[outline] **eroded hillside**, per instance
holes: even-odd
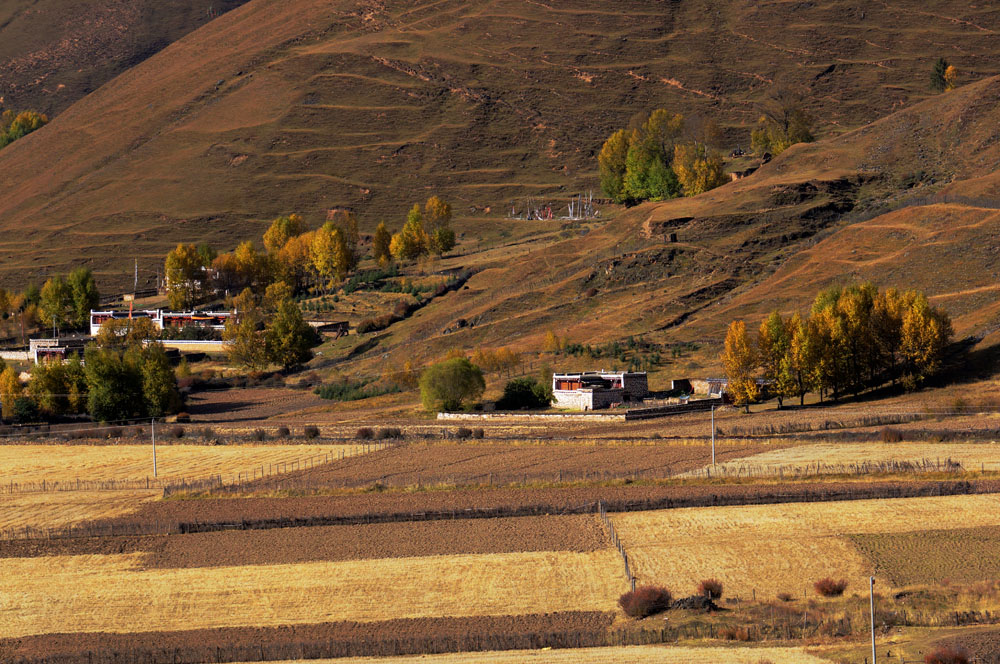
[[[4,229],[0,278],[11,286],[82,261],[93,266],[108,288],[130,278],[133,256],[149,281],[168,246],[180,240],[206,240],[226,249],[260,233],[265,219],[296,210],[316,226],[330,207],[352,206],[369,229],[382,217],[395,224],[407,206],[433,192],[447,197],[460,210],[491,208],[493,215],[461,220],[472,237],[478,223],[491,223],[509,200],[531,195],[553,201],[596,186],[594,155],[606,135],[638,112],[659,106],[714,119],[724,128],[726,146],[745,144],[760,102],[778,86],[798,89],[827,136],[861,125],[928,95],[926,74],[937,55],[950,57],[968,81],[997,72],[994,44],[1000,9],[948,1],[930,12],[914,1],[875,6],[852,2],[682,3],[624,2],[611,9],[596,0],[546,4],[500,0],[432,3],[254,0],[186,36],[69,108],[41,131],[0,152],[0,228]],[[865,182],[846,168],[844,189],[825,193],[831,206],[799,229],[793,219],[775,222],[775,242],[792,242],[826,225]],[[664,324],[687,309],[655,305],[657,324]],[[705,247],[680,251],[691,264],[703,264],[711,255]],[[697,270],[701,280],[716,284],[714,268]],[[730,237],[736,219],[721,223],[717,232]],[[757,244],[762,257],[784,249]],[[727,271],[759,273],[761,260],[751,266]]]

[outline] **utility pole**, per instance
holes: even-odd
[[[870,576],[870,600],[871,622],[871,632],[872,654],[872,664],[877,664],[877,660],[875,638],[875,625],[874,602],[874,589],[875,576]]]
[[[711,407],[711,434],[712,456],[712,462],[713,468],[716,464],[716,454],[715,443],[716,431],[714,414],[715,408],[714,403]]]
[[[156,447],[155,446],[155,419],[151,419],[151,433],[153,456],[153,475],[155,479],[157,476]]]

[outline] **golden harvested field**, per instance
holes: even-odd
[[[933,530],[904,533],[862,534],[852,536],[851,540],[877,568],[897,585],[936,584],[945,582],[971,584],[1000,578],[1000,527],[980,527],[949,530]]]
[[[54,491],[26,493],[0,494],[0,529],[21,528],[28,526],[35,528],[59,528],[82,521],[120,516],[131,512],[145,502],[156,499],[163,493],[158,490],[139,490],[135,491],[116,490],[112,491]]]
[[[559,611],[615,610],[617,598],[626,586],[617,553],[611,549],[585,553],[551,552],[472,555],[191,569],[142,569],[143,554],[39,557],[0,559],[0,637],[83,631],[125,632],[243,626],[269,626],[347,620],[365,621],[442,616],[513,615]]]
[[[331,660],[299,660],[292,662],[279,662],[274,664],[407,664],[418,661],[430,664],[517,664],[521,662],[536,662],[540,664],[602,664],[606,663],[651,664],[753,664],[766,661],[776,664],[829,664],[829,660],[808,653],[800,648],[695,647],[650,645],[607,648],[589,648],[554,650],[530,650],[374,658],[351,658]]]
[[[751,456],[722,463],[713,473],[731,474],[774,475],[780,471],[787,474],[805,472],[816,473],[817,465],[819,473],[835,473],[847,471],[852,464],[898,462],[920,463],[926,460],[934,463],[949,459],[960,464],[968,471],[1000,471],[1000,443],[937,443],[907,442],[891,444],[870,442],[866,443],[815,443],[770,450]]]
[[[661,583],[680,595],[694,592],[699,581],[712,576],[723,581],[727,595],[774,597],[776,593],[812,594],[812,584],[819,578],[830,576],[849,580],[849,592],[859,589],[874,567],[845,535],[865,533],[907,532],[950,524],[965,527],[1000,525],[1000,497],[991,495],[922,498],[701,508],[613,514],[612,519],[630,556],[641,583]]]
[[[152,447],[148,445],[0,445],[0,484],[54,482],[126,480],[137,481],[152,477]],[[158,479],[162,482],[182,479],[200,479],[222,474],[227,481],[236,474],[257,471],[258,477],[261,468],[298,461],[329,454],[336,456],[358,454],[363,448],[359,445],[250,445],[228,446],[190,445],[156,445]]]

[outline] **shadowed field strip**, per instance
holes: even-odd
[[[139,491],[68,491],[4,494],[0,496],[0,529],[21,528],[28,526],[35,528],[59,528],[82,521],[123,516],[139,508],[142,504],[154,500],[163,494],[161,490]]]
[[[628,647],[588,648],[557,650],[528,650],[377,658],[351,658],[331,660],[301,660],[281,662],[274,664],[304,664],[308,661],[317,664],[409,664],[417,661],[429,664],[516,664],[522,662],[536,662],[540,664],[566,664],[578,662],[584,664],[620,663],[639,664],[755,664],[766,661],[774,664],[827,664],[831,661],[808,653],[803,649],[796,648],[696,647],[668,646],[626,646]]]
[[[152,445],[136,445],[91,446],[85,445],[0,445],[0,483],[56,482],[124,480],[141,480],[152,476]],[[363,448],[358,445],[258,445],[222,446],[194,445],[157,445],[157,474],[160,481],[183,478],[200,479],[221,473],[227,482],[233,474],[271,467],[322,455],[357,454]]]
[[[755,475],[811,471],[819,464],[819,472],[838,472],[838,468],[845,469],[853,464],[899,462],[919,463],[927,460],[933,462],[949,459],[962,465],[968,471],[1000,471],[1000,443],[901,443],[889,444],[873,443],[818,443],[772,450],[719,464],[719,472],[726,474],[736,474],[739,469],[748,470]]]
[[[624,587],[619,556],[612,549],[585,553],[552,552],[451,556],[259,566],[142,570],[144,554],[0,559],[0,638],[60,632],[102,631],[106,632],[163,631],[216,627],[267,626],[347,620],[366,621],[443,616],[511,615],[560,611],[613,611]]]
[[[1000,578],[1000,527],[981,527],[946,530],[932,530],[903,533],[865,534],[853,535],[850,539],[875,566],[878,572],[887,575],[896,585],[934,584],[947,582],[969,584]]]
[[[611,516],[642,583],[662,583],[678,594],[693,592],[699,580],[710,577],[720,578],[730,595],[748,596],[754,592],[768,598],[785,591],[794,594],[811,593],[812,582],[826,576],[843,577],[857,590],[874,567],[845,536],[862,533],[908,532],[946,523],[969,527],[1000,525],[1000,496],[978,495],[903,499],[865,500],[834,503],[786,504],[682,509],[616,514]]]

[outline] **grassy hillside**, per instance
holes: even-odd
[[[800,91],[825,136],[863,125],[926,96],[931,61],[943,54],[959,67],[965,81],[998,73],[993,42],[1000,20],[1000,9],[947,1],[930,13],[917,1],[862,8],[850,2],[657,3],[628,0],[609,11],[603,2],[579,0],[551,5],[500,0],[427,3],[298,0],[282,3],[254,0],[191,33],[71,106],[48,126],[0,153],[2,280],[11,286],[82,260],[94,267],[107,288],[130,278],[133,256],[149,282],[168,245],[179,240],[207,240],[225,248],[259,233],[266,218],[297,210],[315,225],[332,206],[354,207],[369,230],[382,217],[396,224],[409,204],[436,192],[452,200],[459,211],[491,207],[460,220],[466,253],[480,229],[494,233],[505,223],[495,218],[511,199],[564,200],[571,193],[596,187],[594,155],[606,135],[638,112],[661,106],[716,120],[724,129],[723,149],[746,144],[761,101],[781,86]],[[757,273],[760,266],[717,269],[714,264],[665,300],[704,286],[723,289],[731,271]],[[676,304],[651,303],[646,315],[654,328],[689,310],[686,299]],[[716,251],[701,244],[678,247],[674,258],[702,266]],[[36,18],[7,3],[0,26]],[[14,51],[33,52],[27,43]]]

